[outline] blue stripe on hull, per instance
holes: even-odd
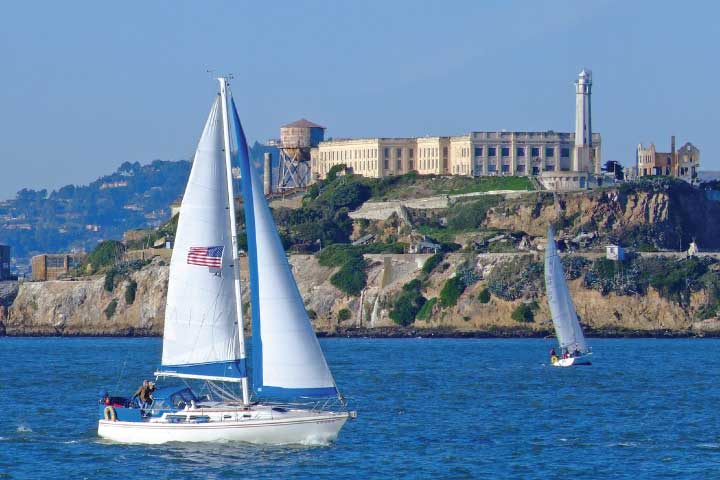
[[[178,365],[162,365],[159,371],[183,374],[223,377],[242,378],[247,376],[246,364],[244,359],[240,359],[231,361]]]

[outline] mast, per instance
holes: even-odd
[[[241,361],[246,359],[244,332],[244,325],[242,313],[240,274],[237,233],[233,190],[232,175],[231,154],[228,115],[228,107],[227,94],[228,80],[224,77],[218,77],[217,79],[220,85],[221,105],[223,121],[224,154],[226,167],[226,171],[228,202],[228,212],[230,219],[233,271],[234,289],[239,337],[239,354]],[[244,405],[249,405],[249,399],[248,381],[247,375],[241,379],[242,391],[242,400]]]

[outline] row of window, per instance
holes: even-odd
[[[516,157],[526,157],[527,147],[516,147]],[[487,147],[487,153],[488,157],[497,157],[497,147]],[[545,157],[555,157],[555,148],[551,147],[545,147]],[[502,157],[510,157],[510,147],[500,147],[500,153]],[[540,157],[540,147],[531,147],[530,157]],[[570,155],[570,148],[560,148],[560,156],[567,159]],[[483,157],[483,147],[474,147],[474,157]]]

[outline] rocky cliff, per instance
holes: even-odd
[[[497,270],[518,263],[523,258],[533,262],[539,259],[532,255],[455,253],[447,255],[428,277],[423,277],[421,270],[429,255],[366,255],[368,280],[366,287],[359,296],[346,296],[328,281],[336,269],[320,266],[313,255],[293,255],[290,262],[317,332],[346,334],[360,328],[363,333],[386,332],[397,326],[389,316],[403,287],[414,279],[423,278],[422,295],[428,299],[440,297],[443,286],[463,268],[470,268],[473,273],[472,280],[453,306],[434,308],[428,320],[416,320],[411,326],[417,334],[436,332],[451,332],[496,335],[546,335],[552,331],[546,300],[537,279],[508,288],[518,294],[516,299],[505,299],[493,294],[485,304],[478,294],[497,280]],[[103,277],[80,281],[54,281],[22,284],[3,326],[7,335],[158,335],[162,332],[168,268],[156,262],[119,281],[112,292],[105,291]],[[701,288],[696,289],[683,305],[663,297],[651,287],[643,295],[619,295],[588,288],[581,278],[574,278],[569,283],[579,314],[586,329],[599,334],[618,334],[653,335],[663,332],[687,335],[719,334],[720,324],[716,318],[704,319],[697,315],[710,293]],[[513,320],[513,312],[523,303],[531,305],[534,312],[531,321]],[[132,280],[138,285],[133,303],[126,302],[125,291]]]

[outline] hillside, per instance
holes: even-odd
[[[190,168],[190,163],[186,161],[163,161],[157,160],[147,165],[124,163],[114,172],[84,186],[67,185],[55,191],[21,189],[14,199],[0,203],[0,243],[11,245],[16,264],[21,268],[29,263],[29,257],[38,253],[64,252],[73,249],[92,250],[99,240],[111,238],[121,238],[125,230],[159,225],[167,220],[170,214],[169,206],[183,192]]]

